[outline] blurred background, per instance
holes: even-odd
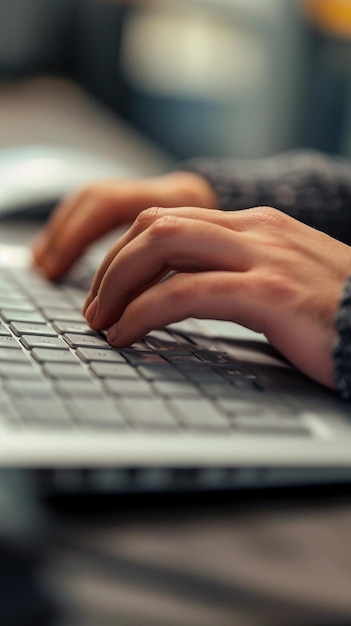
[[[23,186],[18,205],[28,200],[29,191],[59,176],[51,155],[58,156],[69,166],[63,172],[73,186],[96,176],[157,173],[176,161],[199,155],[252,159],[295,148],[311,148],[351,158],[351,0],[0,0],[0,212],[12,203],[14,194]],[[308,589],[319,606],[329,603],[345,609],[346,621],[310,619],[313,602],[300,606],[295,599],[287,605],[289,611],[293,605],[301,614],[301,624],[350,624],[348,578],[343,541],[338,553],[334,548],[343,526],[349,534],[349,518],[341,511],[331,512],[317,529],[307,524],[304,542],[289,551],[289,542],[294,525],[283,511],[279,535],[266,514],[238,517],[234,507],[223,542],[223,518],[229,511],[224,507],[210,551],[207,538],[216,531],[212,511],[208,518],[208,535],[199,535],[196,523],[188,528],[184,554],[184,572],[189,563],[188,547],[203,537],[197,556],[219,555],[224,581],[238,581],[245,574],[266,591],[272,567],[272,588],[279,590],[283,577],[280,569],[286,562],[291,575],[295,563],[309,577],[297,576],[306,595]],[[0,473],[0,574],[7,583],[0,588],[0,624],[19,626],[50,624],[45,614],[53,609],[43,601],[42,590],[31,582],[38,554],[44,553],[46,519],[39,519],[25,477]],[[182,563],[183,558],[168,519],[146,531],[142,517],[139,525],[117,533],[115,577],[123,591],[123,562],[128,575],[134,574],[135,549],[146,536],[146,557],[160,538],[178,552],[174,562]],[[74,579],[86,563],[73,554],[73,568],[58,556],[52,567],[53,586],[73,586],[72,602],[74,606]],[[88,572],[83,589],[84,619],[70,621],[66,624],[102,624],[101,619],[88,615],[95,600]],[[196,597],[208,613],[206,577],[201,596],[202,573],[210,568],[199,559],[188,571],[200,573]],[[142,606],[128,593],[118,609],[122,617]],[[314,587],[321,560],[321,545],[325,560],[325,586]],[[233,590],[214,586],[224,607]],[[209,613],[201,623],[225,623],[222,615]],[[330,584],[330,568],[334,554],[343,562],[337,578],[337,564],[332,567],[334,586]],[[150,616],[143,616],[143,624],[160,624],[148,602]],[[172,577],[179,588],[177,568],[165,577],[167,586]],[[243,597],[253,612],[255,596],[246,593]],[[264,595],[259,595],[258,611],[268,610]],[[89,561],[93,576],[101,575],[93,559]],[[72,162],[61,149],[77,151]],[[93,524],[90,531],[95,542],[101,540]],[[242,560],[233,550],[244,545]],[[184,536],[184,525],[180,517],[179,536]],[[145,566],[140,567],[145,578],[150,576]],[[100,162],[82,157],[98,155]],[[151,574],[155,577],[155,571],[151,554]],[[54,583],[61,570],[62,583]],[[161,597],[161,610],[169,612]],[[140,615],[128,624],[140,623]],[[270,613],[265,623],[274,624]],[[59,195],[60,187],[55,187],[53,196]]]
[[[197,155],[232,156],[238,158],[260,157],[284,150],[304,146],[350,157],[351,151],[351,80],[351,0],[120,0],[0,0],[0,147],[38,143],[73,145],[126,159],[118,148],[118,134],[125,125],[155,148],[155,170],[160,166],[157,158],[161,153],[173,159],[182,159]],[[141,169],[150,164],[146,154]],[[133,163],[138,149],[127,158]]]

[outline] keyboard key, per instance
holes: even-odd
[[[231,384],[236,390],[245,391],[251,394],[262,393],[263,389],[259,384],[258,380],[253,378],[253,379],[244,378],[244,377],[239,378],[235,377],[229,380],[226,376],[225,380]]]
[[[33,380],[10,380],[5,382],[4,385],[5,388],[9,394],[15,397],[20,397],[24,398],[31,397],[53,398],[54,394],[52,387],[50,386],[48,382],[42,379],[37,379]]]
[[[21,306],[26,304],[26,303],[32,306],[31,301],[26,294],[14,291],[13,285],[12,284],[4,288],[0,285],[1,306],[3,307],[7,306],[9,307],[13,305],[19,305]],[[4,304],[8,302],[8,305]]]
[[[27,362],[27,355],[21,350],[19,346],[16,349],[13,345],[12,347],[0,347],[0,362]]]
[[[235,362],[230,355],[224,352],[220,352],[213,350],[196,350],[194,353],[199,359],[205,363],[217,365],[226,365],[231,364],[232,366]]]
[[[21,418],[25,423],[39,426],[60,427],[66,427],[72,423],[70,415],[64,405],[55,398],[45,399],[47,398],[31,398],[27,397],[23,400],[18,398],[14,399],[14,404]]]
[[[37,323],[41,323],[46,321],[42,314],[34,310],[32,311],[23,311],[15,309],[1,309],[1,317],[7,322],[16,321],[20,322]]]
[[[1,294],[0,306],[0,310],[16,309],[18,311],[25,311],[32,312],[36,310],[32,302],[25,298],[21,298],[15,297],[8,295],[4,296]]]
[[[128,417],[128,421],[134,426],[145,429],[168,430],[178,430],[178,425],[174,417],[165,404],[160,399],[154,398],[149,399],[143,398],[134,398],[132,399],[124,398],[119,402]]]
[[[43,336],[35,335],[23,335],[20,339],[21,344],[27,349],[30,350],[34,348],[53,348],[61,349],[65,347],[65,345],[62,339],[58,337]]]
[[[152,348],[148,347],[145,341],[141,340],[135,342],[128,347],[127,348],[123,348],[123,352],[132,352],[136,350],[140,352],[140,351],[145,352],[151,352],[155,351]]]
[[[42,312],[45,317],[46,318],[51,321],[56,320],[60,321],[84,323],[84,318],[81,312],[74,309],[62,309],[64,308],[59,309],[55,307],[43,307]]]
[[[89,335],[101,336],[97,332],[92,330],[86,323],[82,322],[81,323],[77,322],[72,322],[56,320],[53,323],[53,328],[60,334],[70,333],[83,334],[91,334]]]
[[[24,362],[0,362],[0,376],[5,379],[32,380],[42,380],[39,370],[33,367],[32,363],[26,359]]]
[[[100,400],[93,398],[84,399],[80,398],[73,398],[67,405],[76,423],[85,426],[93,426],[99,428],[126,428],[126,423],[122,414],[111,402],[104,398]]]
[[[145,342],[148,347],[159,352],[171,352],[175,354],[189,354],[190,346],[183,342],[177,342],[175,338],[171,335],[165,331],[154,331],[145,337]]]
[[[2,337],[7,336],[11,336],[11,334],[9,330],[0,322],[0,336]]]
[[[211,381],[207,381],[204,383],[200,382],[199,386],[201,390],[202,394],[214,399],[230,398],[237,398],[237,392],[235,388],[231,384],[224,380],[221,381],[212,383]]]
[[[173,397],[184,398],[191,397],[196,398],[202,396],[199,388],[188,381],[182,380],[157,380],[152,383],[154,390],[159,394],[166,397]]]
[[[41,308],[48,307],[50,308],[53,307],[53,296],[52,292],[47,290],[48,291],[42,291],[34,293],[34,299],[37,306]],[[72,310],[72,303],[69,298],[66,297],[64,293],[60,293],[60,298],[55,298],[55,310],[67,309]]]
[[[65,363],[76,363],[77,359],[75,355],[71,353],[69,349],[65,349],[64,344],[62,349],[40,348],[34,348],[31,353],[34,359],[40,363],[50,362]]]
[[[221,383],[222,379],[220,375],[210,367],[204,365],[202,366],[193,367],[189,366],[183,366],[181,369],[182,373],[190,380],[199,383],[205,383],[209,382],[213,383],[217,382],[219,384]]]
[[[81,366],[78,359],[76,363],[67,363],[47,362],[43,364],[43,370],[46,375],[54,379],[90,379],[91,377],[89,371]]]
[[[103,398],[103,392],[99,384],[89,378],[84,379],[80,379],[76,380],[67,379],[63,380],[63,379],[58,380],[55,384],[55,389],[62,395],[73,398],[88,398],[92,397]]]
[[[96,361],[89,364],[90,369],[97,377],[102,378],[123,378],[128,379],[132,378],[136,379],[138,378],[138,374],[135,368],[126,363],[108,362],[110,363]]]
[[[148,381],[165,380],[184,380],[185,377],[183,373],[178,370],[170,365],[166,364],[167,365],[149,365],[137,366],[137,372]]]
[[[147,382],[138,378],[128,379],[108,378],[103,380],[103,385],[107,392],[112,395],[119,397],[151,397],[152,394],[150,386]]]
[[[230,365],[225,365],[218,366],[218,364],[214,366],[214,370],[218,372],[222,376],[228,379],[232,379],[234,380],[242,377],[246,379],[256,379],[255,373],[254,374],[244,367],[238,364]]]
[[[148,352],[143,352],[135,350],[136,351],[122,351],[126,358],[131,364],[136,365],[136,364],[154,366],[154,365],[167,367],[168,365],[167,361],[160,355],[156,353]]]
[[[216,408],[204,399],[173,399],[169,401],[171,409],[179,416],[179,419],[184,427],[191,430],[207,430],[224,432],[229,430],[230,426],[228,421],[224,416],[220,415]]]
[[[63,335],[64,341],[73,348],[83,347],[87,346],[88,347],[111,349],[112,351],[112,346],[110,346],[105,338],[101,336],[97,335],[88,335],[69,333]]]
[[[171,352],[165,355],[168,361],[181,369],[184,366],[201,366],[201,362],[199,358],[194,354],[189,352],[186,354],[175,354]]]
[[[3,335],[5,336],[0,335],[0,347],[7,348],[21,348],[16,340],[9,334],[7,335]]]
[[[47,324],[32,323],[16,322],[12,322],[9,326],[13,333],[19,336],[26,334],[33,334],[49,336],[57,336],[57,333]]]
[[[115,350],[109,348],[105,349],[97,348],[91,348],[79,347],[76,353],[79,358],[86,362],[92,362],[119,363],[126,363],[125,359],[120,353]]]

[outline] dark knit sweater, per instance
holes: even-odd
[[[315,152],[303,151],[287,153],[264,159],[242,161],[226,159],[194,158],[183,164],[184,168],[202,174],[211,185],[218,197],[220,208],[224,210],[238,210],[250,207],[264,205],[272,206],[307,224],[327,233],[351,246],[351,163],[344,159],[331,157]],[[342,396],[351,399],[351,267],[349,280],[347,280],[335,323],[338,337],[334,351],[336,383]]]

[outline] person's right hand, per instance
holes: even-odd
[[[35,239],[32,247],[33,263],[49,280],[59,279],[81,255],[89,244],[101,237],[112,229],[133,221],[141,211],[150,206],[159,205],[166,207],[189,205],[210,208],[217,208],[217,199],[209,184],[199,175],[188,172],[175,172],[148,179],[127,179],[91,184],[58,205],[48,222]]]
[[[294,365],[310,377],[327,386],[335,388],[333,354],[337,333],[334,322],[340,303],[345,283],[351,273],[351,247],[270,207],[259,207],[238,211],[224,211],[187,207],[165,208],[155,207],[142,212],[128,231],[117,240],[105,257],[97,271],[83,309],[87,321],[94,331],[107,331],[108,342],[119,349],[130,345],[152,331],[190,317],[231,321],[265,334],[269,342]]]

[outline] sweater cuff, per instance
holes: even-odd
[[[343,398],[347,399],[351,399],[351,275],[345,285],[339,309],[335,321],[335,326],[338,336],[334,350],[335,372],[335,380],[340,393]]]

